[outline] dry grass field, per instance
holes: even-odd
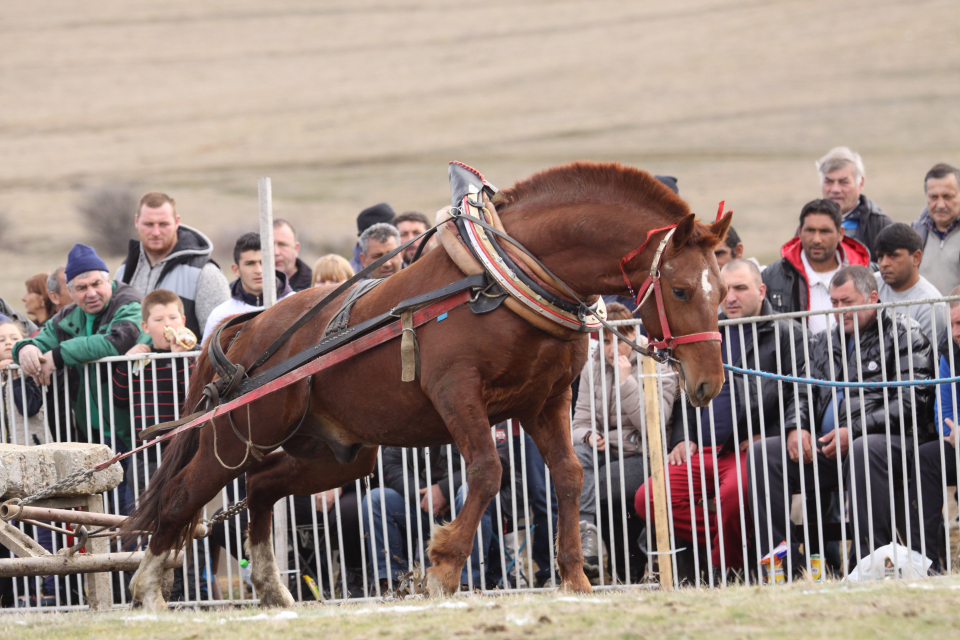
[[[743,587],[708,590],[686,589],[672,593],[635,591],[607,592],[590,596],[572,596],[555,593],[495,597],[469,596],[439,601],[428,600],[334,605],[306,605],[286,610],[237,609],[214,611],[179,611],[159,615],[130,610],[101,613],[0,614],[0,637],[39,640],[80,640],[121,637],[130,640],[183,638],[194,639],[250,639],[329,638],[409,640],[445,640],[476,637],[490,640],[612,638],[623,640],[696,638],[700,639],[887,638],[920,639],[956,637],[960,630],[956,606],[959,583],[956,578],[936,578],[917,583],[889,582],[859,586],[833,583],[821,586],[801,583],[773,588]]]
[[[26,276],[62,263],[75,240],[95,243],[73,207],[86,191],[108,183],[132,183],[137,192],[155,188],[175,195],[183,221],[207,232],[225,251],[238,233],[256,227],[256,177],[273,178],[276,213],[301,227],[309,260],[325,249],[350,247],[357,211],[378,201],[431,213],[448,200],[444,164],[453,158],[478,166],[495,184],[506,185],[539,169],[577,159],[615,160],[680,177],[681,194],[706,218],[726,198],[751,255],[770,260],[791,231],[800,206],[819,192],[813,161],[833,145],[848,144],[864,154],[868,192],[895,220],[912,221],[923,207],[922,175],[936,161],[960,162],[960,4],[950,0],[903,2],[884,0],[675,0],[669,3],[634,0],[446,2],[423,0],[136,1],[108,3],[55,1],[5,3],[0,21],[0,295],[18,305]]]

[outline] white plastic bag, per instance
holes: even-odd
[[[876,549],[872,555],[867,555],[859,561],[857,566],[848,576],[846,580],[854,582],[862,582],[874,580],[883,580],[887,578],[904,578],[911,579],[925,577],[932,561],[922,556],[919,552],[913,551],[899,544],[889,544]]]

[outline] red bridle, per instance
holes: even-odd
[[[661,289],[659,268],[663,253],[677,226],[677,224],[668,226],[655,229],[649,231],[645,241],[641,246],[627,254],[620,260],[620,268],[631,297],[635,296],[634,291],[626,272],[626,266],[631,260],[644,251],[654,234],[664,231],[668,231],[658,246],[647,277],[642,284],[635,297],[638,310],[643,306],[653,292],[663,335],[662,341],[650,341],[649,346],[655,349],[667,349],[672,350],[679,345],[703,341],[712,341],[723,342],[720,332],[704,332],[682,336],[673,336],[669,326]],[[725,203],[721,201],[718,216],[719,220]]]

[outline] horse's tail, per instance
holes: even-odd
[[[202,431],[204,424],[181,433],[173,438],[162,454],[162,463],[150,479],[149,487],[141,496],[137,507],[123,523],[120,528],[125,542],[131,545],[142,532],[156,533],[160,525],[163,512],[163,494],[166,487],[194,458],[198,450]],[[204,387],[215,379],[215,371],[206,354],[206,349],[202,348],[192,375],[189,389],[182,408],[181,415],[185,415],[194,409],[203,397]],[[200,517],[200,510],[189,523],[185,523],[177,534],[172,548],[179,549],[190,539]],[[221,334],[221,339],[229,344],[229,339],[239,330],[239,326],[226,329]]]

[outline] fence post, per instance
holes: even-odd
[[[650,484],[652,488],[656,529],[656,546],[661,590],[672,591],[674,583],[673,578],[666,490],[664,473],[665,469],[663,458],[656,361],[645,357],[641,359],[643,364],[646,423],[651,465],[651,473]]]
[[[263,300],[265,309],[275,305],[277,298],[273,233],[272,192],[270,177],[259,177],[258,182],[260,231],[263,276]],[[287,528],[287,498],[283,498],[274,505],[273,512],[274,538],[274,550],[279,571],[286,580],[288,567],[288,548],[286,534]]]

